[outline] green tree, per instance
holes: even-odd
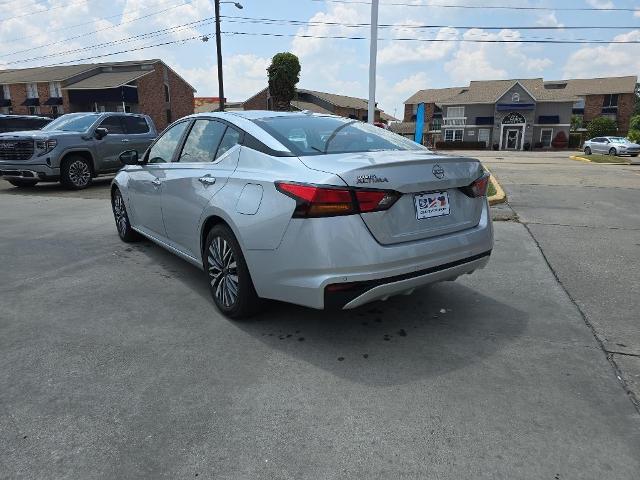
[[[609,118],[605,117],[598,117],[589,122],[587,129],[587,138],[591,139],[591,138],[603,136],[615,135],[617,132],[617,126],[615,121]]]
[[[635,104],[634,115],[640,115],[640,84],[636,84],[635,97]]]
[[[571,120],[571,131],[575,131],[583,127],[583,116],[581,115],[572,115]]]
[[[301,68],[298,57],[292,53],[286,52],[275,54],[272,60],[271,65],[267,68],[269,91],[274,100],[273,108],[278,111],[287,111],[291,110],[290,101],[294,98]]]
[[[628,138],[632,141],[636,143],[640,142],[640,115],[634,115],[630,121],[630,126],[628,134]]]

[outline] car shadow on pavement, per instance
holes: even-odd
[[[395,296],[384,302],[380,301],[347,311],[321,311],[275,301],[266,301],[263,310],[253,318],[237,321],[228,319],[219,314],[211,298],[204,274],[193,266],[148,241],[135,248],[147,255],[164,273],[183,283],[210,305],[212,315],[260,341],[268,347],[354,382],[378,386],[398,385],[444,374],[481,362],[520,337],[527,328],[528,314],[457,282],[448,282],[432,285],[416,291],[410,296]]]
[[[59,182],[47,182],[39,183],[32,187],[16,187],[12,185],[7,181],[0,180],[0,194],[9,195],[36,196],[46,196],[76,198],[91,199],[109,199],[109,188],[114,176],[103,176],[93,179],[91,185],[82,190],[70,190],[61,185]]]

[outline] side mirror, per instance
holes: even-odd
[[[107,129],[102,127],[99,127],[94,130],[94,135],[96,139],[100,140],[105,137],[108,133],[108,131]]]
[[[137,150],[128,150],[123,152],[119,155],[119,159],[123,165],[139,165],[139,156]]]

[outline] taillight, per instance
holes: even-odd
[[[486,173],[483,176],[477,179],[469,185],[465,187],[460,188],[464,193],[470,197],[481,197],[486,195],[488,187],[489,182],[490,174]]]
[[[297,205],[293,216],[297,218],[320,217],[356,214],[385,210],[391,207],[400,196],[396,191],[354,189],[330,186],[322,186],[285,182],[276,182],[276,187],[278,191],[296,200]]]

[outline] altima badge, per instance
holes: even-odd
[[[363,175],[357,176],[357,180],[356,183],[358,184],[362,184],[379,183],[388,182],[388,179],[385,177],[378,177],[374,174],[370,175]]]
[[[433,166],[432,171],[433,174],[436,178],[441,179],[445,177],[445,172],[443,168],[439,165],[437,164]]]

